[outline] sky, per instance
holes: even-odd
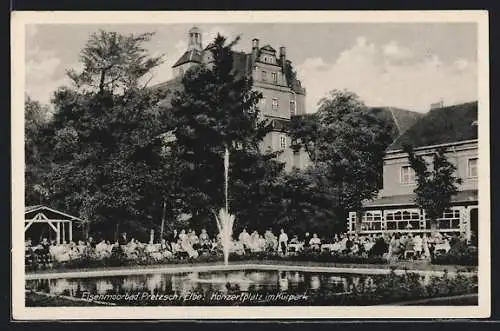
[[[288,58],[297,71],[298,77],[307,91],[306,102],[307,112],[311,113],[317,110],[318,101],[334,89],[346,89],[355,93],[369,106],[391,106],[421,112],[428,112],[430,104],[442,100],[446,106],[478,99],[477,27],[474,23],[269,23],[239,23],[235,24],[197,24],[203,33],[202,38],[204,46],[219,33],[231,38],[240,35],[241,39],[236,49],[250,52],[252,38],[259,38],[261,47],[269,43],[275,49],[285,45]],[[154,71],[150,84],[159,83],[173,78],[171,67],[187,48],[187,32],[194,24],[117,24],[113,25],[57,24],[26,25],[25,84],[26,92],[29,96],[43,103],[49,103],[52,94],[58,87],[70,83],[65,72],[69,67],[80,71],[79,53],[92,33],[101,29],[127,34],[132,33],[155,32],[154,38],[145,45],[153,55],[164,54],[164,63]]]

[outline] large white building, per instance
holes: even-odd
[[[384,159],[383,178],[383,187],[376,199],[364,203],[360,224],[356,220],[356,212],[350,212],[348,222],[348,231],[368,234],[373,233],[396,232],[430,232],[434,230],[432,224],[423,211],[416,207],[414,190],[416,186],[415,174],[409,163],[408,154],[403,151],[403,146],[407,144],[413,146],[417,154],[423,156],[428,162],[432,161],[433,153],[440,147],[445,147],[448,160],[456,166],[457,170],[456,176],[462,179],[458,194],[452,197],[451,209],[443,213],[441,218],[437,220],[436,229],[441,232],[465,234],[469,240],[472,234],[478,234],[478,144],[477,128],[478,102],[472,102],[453,106],[432,109],[401,136],[388,148]]]
[[[269,119],[273,125],[273,131],[266,136],[261,145],[261,150],[282,151],[278,159],[285,162],[285,169],[289,170],[294,167],[303,168],[309,164],[309,158],[305,152],[295,152],[290,148],[291,140],[288,134],[288,124],[292,116],[306,114],[305,106],[306,90],[295,76],[290,62],[286,56],[286,48],[283,46],[279,48],[279,54],[274,48],[267,44],[261,47],[259,39],[253,39],[250,52],[233,52],[233,65],[238,74],[252,76],[254,84],[254,89],[262,93],[263,97],[258,106],[264,118]],[[202,63],[208,64],[211,60],[210,44],[204,47],[202,40],[202,33],[199,28],[194,27],[188,31],[188,47],[184,54],[178,59],[172,67],[174,78],[173,80],[157,85],[168,89],[176,89],[181,88],[181,78],[189,69]]]

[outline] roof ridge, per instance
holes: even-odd
[[[469,129],[470,123],[465,122],[477,118],[477,101],[456,104],[441,108],[432,109],[425,113],[412,125],[408,128],[392,142],[386,150],[389,151],[396,150],[400,150],[405,143],[417,147],[431,145],[437,145],[445,143],[462,141],[471,139],[473,137],[477,137],[477,133]]]
[[[390,112],[394,122],[398,131],[398,137],[402,135],[401,128],[395,115],[394,116],[394,111],[393,107],[389,107]]]

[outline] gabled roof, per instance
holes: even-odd
[[[201,63],[202,59],[202,55],[200,51],[193,49],[185,52],[179,59],[172,67],[173,68],[179,66],[183,64],[192,62],[197,63]]]
[[[32,206],[26,206],[25,209],[25,219],[30,216],[30,214],[34,216],[39,213],[49,214],[52,215],[56,215],[63,218],[69,220],[82,221],[84,221],[79,218],[75,216],[70,215],[61,211],[42,205],[36,205]]]
[[[392,129],[392,136],[393,140],[395,140],[402,135],[420,119],[424,116],[423,114],[403,109],[391,107],[369,107],[369,110],[372,114],[388,123]]]
[[[402,150],[404,145],[410,145],[414,147],[419,147],[444,144],[477,139],[477,125],[473,125],[473,121],[477,121],[478,116],[477,101],[436,109],[432,109],[401,136],[388,148],[388,151]]]
[[[40,207],[42,207],[42,205],[33,205],[31,206],[26,206],[25,209],[25,213],[28,213],[39,208]]]
[[[176,90],[182,88],[182,77],[178,76],[175,77],[165,82],[164,82],[156,84],[151,87],[152,89],[171,90],[169,91]]]
[[[268,44],[268,45],[263,46],[261,49],[262,50],[268,51],[271,52],[276,52],[276,50]]]
[[[214,47],[216,45],[212,42],[208,44],[204,49],[204,50],[208,50]]]

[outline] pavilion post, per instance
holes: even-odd
[[[60,228],[60,222],[57,222],[57,227],[56,236],[57,244],[60,244],[60,236],[61,235],[60,231],[61,233]]]
[[[73,240],[72,227],[72,223],[70,220],[69,225],[69,241],[72,242]]]
[[[62,230],[62,243],[64,244],[66,239],[65,228],[65,222],[61,222]]]

